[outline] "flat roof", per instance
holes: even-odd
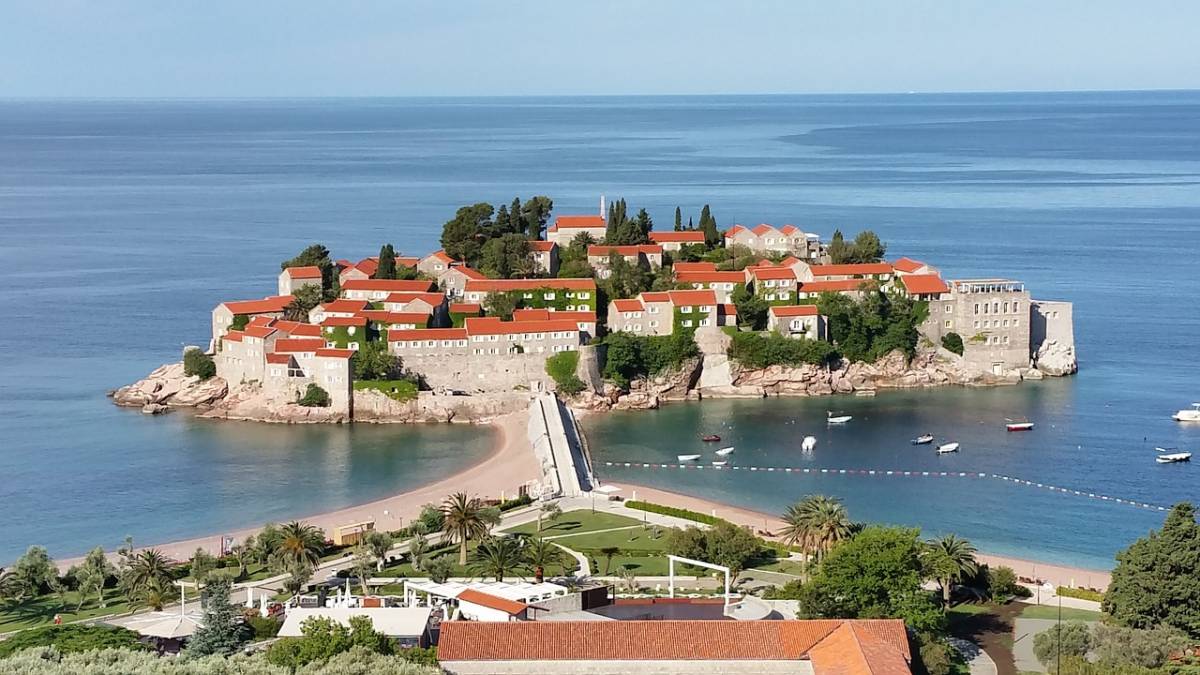
[[[363,607],[361,608],[293,608],[288,611],[283,625],[278,633],[279,637],[298,637],[302,635],[301,626],[305,620],[314,617],[328,618],[348,627],[350,618],[357,616],[365,616],[371,619],[375,630],[391,637],[419,637],[426,631],[432,609],[428,607]]]

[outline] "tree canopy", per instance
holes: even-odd
[[[1135,628],[1148,629],[1163,626],[1177,628],[1193,638],[1200,638],[1200,525],[1196,523],[1195,510],[1191,503],[1183,502],[1174,506],[1165,520],[1161,530],[1151,532],[1116,555],[1117,564],[1103,601],[1103,608],[1118,624]]]
[[[337,269],[331,257],[328,249],[323,244],[312,244],[304,249],[296,256],[281,263],[281,271],[290,267],[316,266],[322,271],[322,288],[326,293],[326,297],[330,297],[329,293],[337,288]]]
[[[486,251],[487,262],[492,268],[492,276],[505,277],[520,272],[520,265],[515,258],[520,251],[516,244],[517,239],[531,240],[540,238],[553,207],[553,201],[547,196],[536,196],[522,204],[519,198],[515,198],[511,205],[502,205],[499,210],[486,202],[460,207],[453,218],[444,224],[441,239],[442,246],[447,255],[477,268],[483,268]],[[501,244],[492,244],[493,240],[504,238],[512,234]],[[523,254],[528,257],[527,247]]]
[[[875,283],[864,279],[863,298],[857,301],[839,293],[822,293],[817,303],[820,313],[827,318],[829,335],[841,355],[852,361],[874,361],[898,348],[911,358],[915,352],[919,337],[917,328],[924,319],[928,310],[927,303],[914,301],[909,297],[881,291]]]
[[[857,235],[852,243],[847,243],[840,230],[835,230],[827,247],[827,252],[833,264],[872,263],[881,261],[886,253],[886,246],[872,230],[863,230]]]
[[[639,210],[632,219],[627,216],[627,205],[624,198],[611,203],[608,210],[605,243],[611,245],[633,245],[649,243],[649,234],[653,227],[653,222],[645,208]]]

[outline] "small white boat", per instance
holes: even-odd
[[[1176,452],[1179,450],[1175,447],[1171,447],[1165,448],[1156,446],[1155,449],[1157,452],[1164,453],[1171,453]]]
[[[723,457],[727,456],[732,453],[733,453],[735,448],[731,446],[716,451],[715,455]]]
[[[836,415],[831,411],[827,411],[827,424],[844,424],[848,422],[852,419],[852,416],[846,415]]]
[[[817,443],[817,439],[813,436],[806,436],[802,442],[802,451],[807,452],[811,452],[815,447]]]
[[[1019,420],[1017,421],[1009,420],[1006,426],[1006,430],[1010,432],[1027,431],[1031,430],[1035,427],[1034,423],[1026,420]]]
[[[955,442],[944,444],[937,446],[937,453],[942,454],[953,453],[958,451],[961,443]]]
[[[686,455],[677,455],[677,461],[682,462],[694,461],[700,458],[702,456],[699,454],[688,454]]]
[[[911,440],[911,444],[916,445],[924,445],[931,444],[935,437],[931,434],[924,434]]]
[[[1182,452],[1178,453],[1172,453],[1159,455],[1155,458],[1158,463],[1167,463],[1186,462],[1191,460],[1192,453],[1188,452]]]
[[[1177,411],[1172,417],[1172,419],[1182,422],[1200,422],[1200,403],[1193,403],[1191,411],[1186,409]]]
[[[713,461],[711,462],[712,466],[717,467],[721,467],[725,466],[729,462],[722,460],[718,461]]]

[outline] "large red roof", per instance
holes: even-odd
[[[636,312],[643,311],[644,308],[640,301],[636,299],[618,299],[613,301],[614,308],[620,312]]]
[[[275,329],[270,327],[259,324],[260,325],[247,325],[243,332],[246,336],[258,338],[265,338],[276,332]]]
[[[318,325],[286,320],[277,320],[270,326],[293,337],[299,336],[308,337],[319,337],[321,333]]]
[[[450,303],[448,312],[465,314],[478,313],[482,313],[482,305],[478,303]]]
[[[531,278],[527,279],[469,279],[465,285],[465,291],[489,292],[498,291],[534,290],[544,288],[555,290],[595,290],[596,286],[594,279],[588,278]]]
[[[531,251],[540,252],[549,252],[558,246],[555,242],[540,240],[534,240],[527,242]]]
[[[368,318],[364,316],[355,316],[351,317],[329,317],[320,325],[324,327],[347,327],[349,326],[364,327],[368,324]]]
[[[716,305],[717,303],[715,291],[710,290],[676,290],[667,292],[671,303],[677,306],[712,305]]]
[[[893,271],[892,266],[886,263],[861,263],[857,264],[846,264],[814,265],[810,269],[814,277],[828,276],[861,275],[889,274]]]
[[[451,272],[457,272],[470,279],[487,279],[487,276],[481,272],[465,265],[457,264],[451,266],[448,271]]]
[[[905,628],[901,620],[771,620],[749,621],[627,620],[617,621],[545,621],[489,622],[447,621],[441,624],[438,657],[443,662],[468,661],[635,661],[658,660],[693,661],[762,660],[800,660],[845,624],[861,624],[862,629],[854,633],[875,648],[888,647],[906,661],[909,657]],[[892,675],[890,670],[879,675]]]
[[[315,351],[315,355],[319,357],[332,358],[339,358],[344,359],[352,357],[355,354],[356,350],[351,349],[329,348],[322,348]]]
[[[325,340],[317,338],[285,338],[279,339],[275,342],[275,352],[280,353],[305,352],[315,352],[316,350],[325,348]]]
[[[677,262],[673,264],[672,269],[676,274],[684,272],[717,272],[716,263],[710,262]]]
[[[566,311],[554,311],[547,309],[527,308],[525,309],[516,309],[513,313],[512,321],[519,322],[554,320],[569,320],[577,322],[596,322],[596,313],[584,310]]]
[[[388,331],[388,342],[416,340],[466,339],[468,336],[466,328],[441,328],[439,329],[392,329]]]
[[[908,273],[915,273],[921,268],[925,266],[925,263],[906,257],[901,257],[892,263],[892,267],[897,270]]]
[[[427,280],[403,280],[381,279],[353,279],[345,281],[341,286],[342,291],[353,290],[376,291],[387,291],[391,292],[402,291],[419,292],[432,291],[435,286],[434,282]]]
[[[598,215],[563,215],[557,217],[550,229],[557,229],[562,228],[566,229],[577,228],[606,228],[607,222],[605,217]]]
[[[705,242],[705,236],[703,232],[698,230],[688,230],[686,231],[650,231],[649,236],[650,240],[656,243],[696,243],[701,244]]]
[[[675,271],[675,279],[680,282],[693,283],[745,283],[746,279],[744,271],[712,271]]]
[[[794,270],[789,267],[757,266],[759,267],[748,268],[748,270],[753,277],[764,280],[796,279],[796,275]]]
[[[369,257],[358,262],[354,267],[369,276],[373,276],[376,272],[378,268],[378,257]]]
[[[464,321],[467,332],[471,335],[500,335],[530,333],[561,332],[577,332],[579,329],[575,321],[570,319],[560,319],[529,321],[502,321],[500,317],[467,317]]]
[[[819,312],[816,305],[789,305],[787,306],[772,306],[767,310],[772,313],[779,317],[817,316]]]
[[[434,307],[440,306],[445,299],[445,295],[439,292],[424,292],[404,291],[392,293],[383,301],[387,303],[406,303],[419,299]]]
[[[935,294],[948,293],[950,290],[947,284],[936,274],[906,274],[899,277],[900,281],[903,285],[908,293],[916,295],[923,294]]]
[[[288,295],[271,296],[258,300],[236,301],[225,302],[221,304],[235,315],[252,314],[260,314],[282,312],[285,307],[293,301],[293,296]]]
[[[456,599],[504,612],[510,615],[516,615],[527,610],[527,605],[522,603],[497,596],[474,589],[468,588],[460,593]]]
[[[322,273],[319,267],[315,266],[304,266],[300,267],[289,267],[284,270],[289,277],[297,279],[318,279],[322,278]]]

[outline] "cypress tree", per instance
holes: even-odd
[[[396,271],[395,252],[393,247],[390,243],[382,246],[380,251],[377,269],[374,278],[379,279],[394,279],[396,276]]]
[[[507,208],[507,206],[502,204],[497,212],[494,223],[495,237],[509,232],[510,217]]]
[[[701,213],[699,227],[705,234],[706,245],[710,247],[718,245],[721,241],[721,237],[717,227],[716,219],[712,217],[709,205],[705,204]]]
[[[522,203],[518,196],[514,198],[508,212],[508,231],[515,233],[522,233],[528,235],[528,229],[526,221],[524,223]]]
[[[677,206],[675,211],[674,230],[677,231],[682,231],[682,226],[681,209]]]

